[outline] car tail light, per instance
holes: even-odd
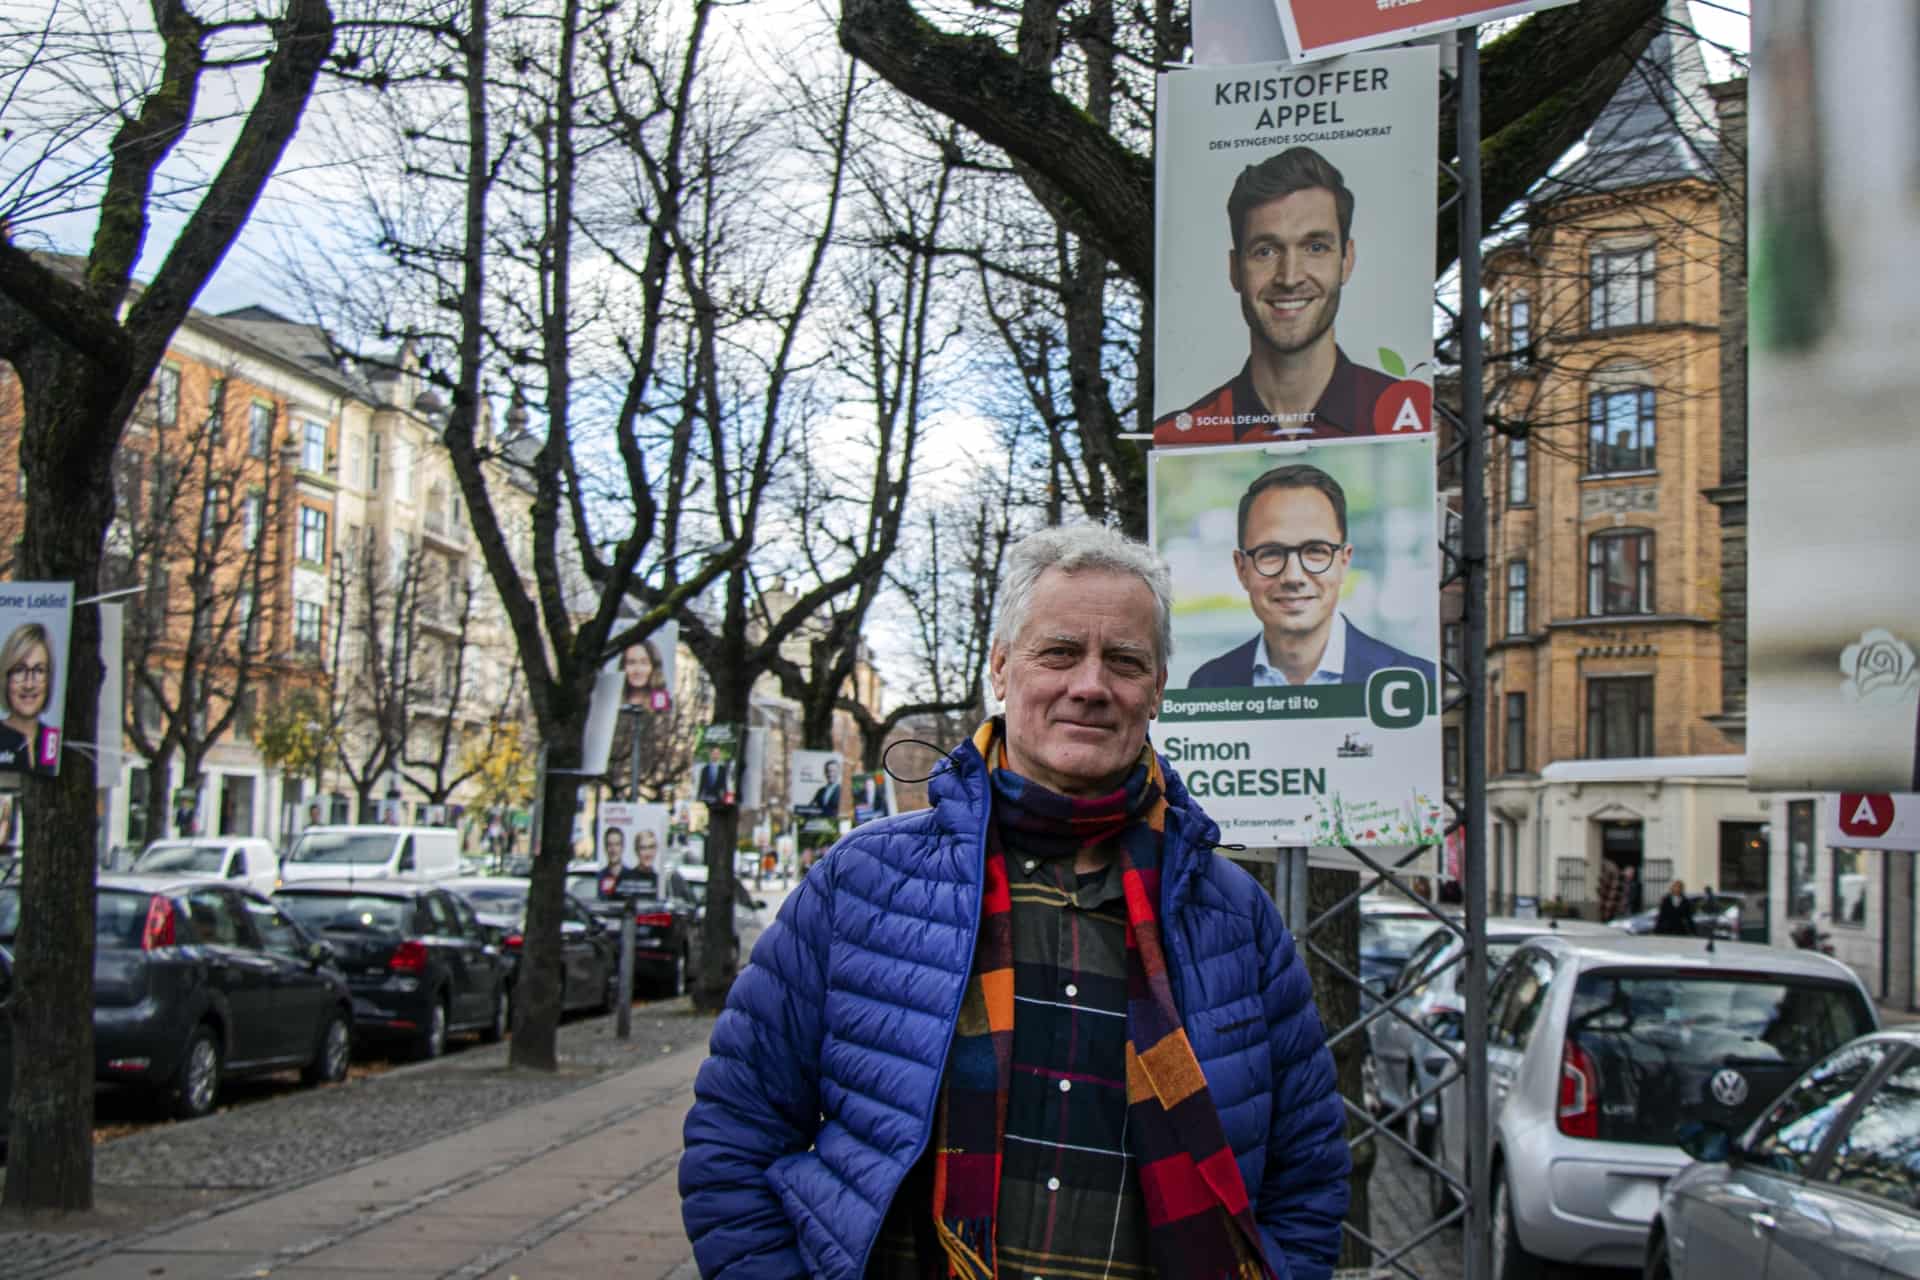
[[[1556,1117],[1559,1132],[1570,1137],[1597,1139],[1599,1125],[1598,1081],[1592,1058],[1576,1043],[1570,1039],[1564,1043]]]
[[[525,939],[521,933],[516,932],[505,935],[502,939],[502,946],[508,950],[515,951],[521,950]]]
[[[659,913],[642,913],[636,914],[635,921],[637,925],[664,928],[671,927],[672,917],[670,913],[661,912]]]
[[[407,940],[395,947],[390,957],[388,967],[393,973],[424,974],[428,963],[428,950],[422,942],[415,940]]]
[[[176,911],[170,898],[156,894],[150,901],[142,938],[142,949],[147,951],[176,944]]]

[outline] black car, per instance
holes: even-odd
[[[344,1079],[351,1055],[352,1001],[329,944],[308,934],[263,896],[226,883],[117,875],[100,877],[97,887],[94,1030],[96,1079],[152,1089],[181,1119],[204,1115],[214,1107],[223,1078],[298,1068],[309,1085]],[[13,887],[0,887],[0,937],[10,941],[18,925],[20,898]],[[10,1023],[0,1016],[0,1040],[10,1041]],[[0,1087],[11,1089],[11,1063],[0,1075]],[[12,1058],[8,1042],[0,1059]]]
[[[651,995],[670,999],[685,993],[699,908],[677,876],[669,875],[664,890],[654,874],[623,878],[610,896],[599,870],[568,871],[567,893],[609,928],[617,937],[623,911],[631,905],[636,925],[635,982],[637,992],[644,983]]]
[[[618,937],[569,894],[563,898],[562,936],[563,1012],[586,1008],[602,1012],[612,1009],[618,983]],[[446,887],[464,897],[504,954],[508,965],[508,987],[510,996],[517,978],[523,945],[524,920],[530,880],[513,877],[475,877],[448,882]]]
[[[284,886],[274,897],[288,914],[333,943],[352,996],[356,1028],[365,1038],[403,1041],[415,1057],[431,1058],[443,1053],[450,1032],[477,1031],[488,1043],[504,1038],[508,1024],[508,963],[467,902],[441,885],[400,880],[313,880]]]

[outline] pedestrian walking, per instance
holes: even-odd
[[[1603,859],[1597,892],[1598,919],[1603,922],[1614,920],[1623,914],[1626,901],[1626,882],[1620,865],[1610,859]]]
[[[873,1278],[1115,1275],[1326,1280],[1338,1255],[1350,1173],[1345,1121],[1306,968],[1269,895],[1215,847],[1219,831],[1146,739],[1165,687],[1170,643],[1170,569],[1153,550],[1107,529],[1086,525],[1031,534],[1010,552],[989,668],[1005,710],[950,753],[929,780],[931,808],[864,823],[841,840],[791,894],[733,986],[697,1080],[680,1169],[681,1209],[702,1275]]]
[[[1635,866],[1630,863],[1622,867],[1622,874],[1625,884],[1624,905],[1625,915],[1637,915],[1644,911],[1644,889]]]
[[[1693,908],[1686,896],[1684,883],[1677,879],[1671,882],[1668,892],[1659,903],[1652,933],[1661,935],[1692,936],[1696,933]]]

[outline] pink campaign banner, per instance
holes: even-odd
[[[1291,59],[1305,61],[1380,47],[1436,33],[1522,15],[1568,3],[1572,0],[1275,0]]]

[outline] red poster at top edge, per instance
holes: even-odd
[[[1306,61],[1384,46],[1440,32],[1516,16],[1573,2],[1569,0],[1275,0],[1291,59]]]

